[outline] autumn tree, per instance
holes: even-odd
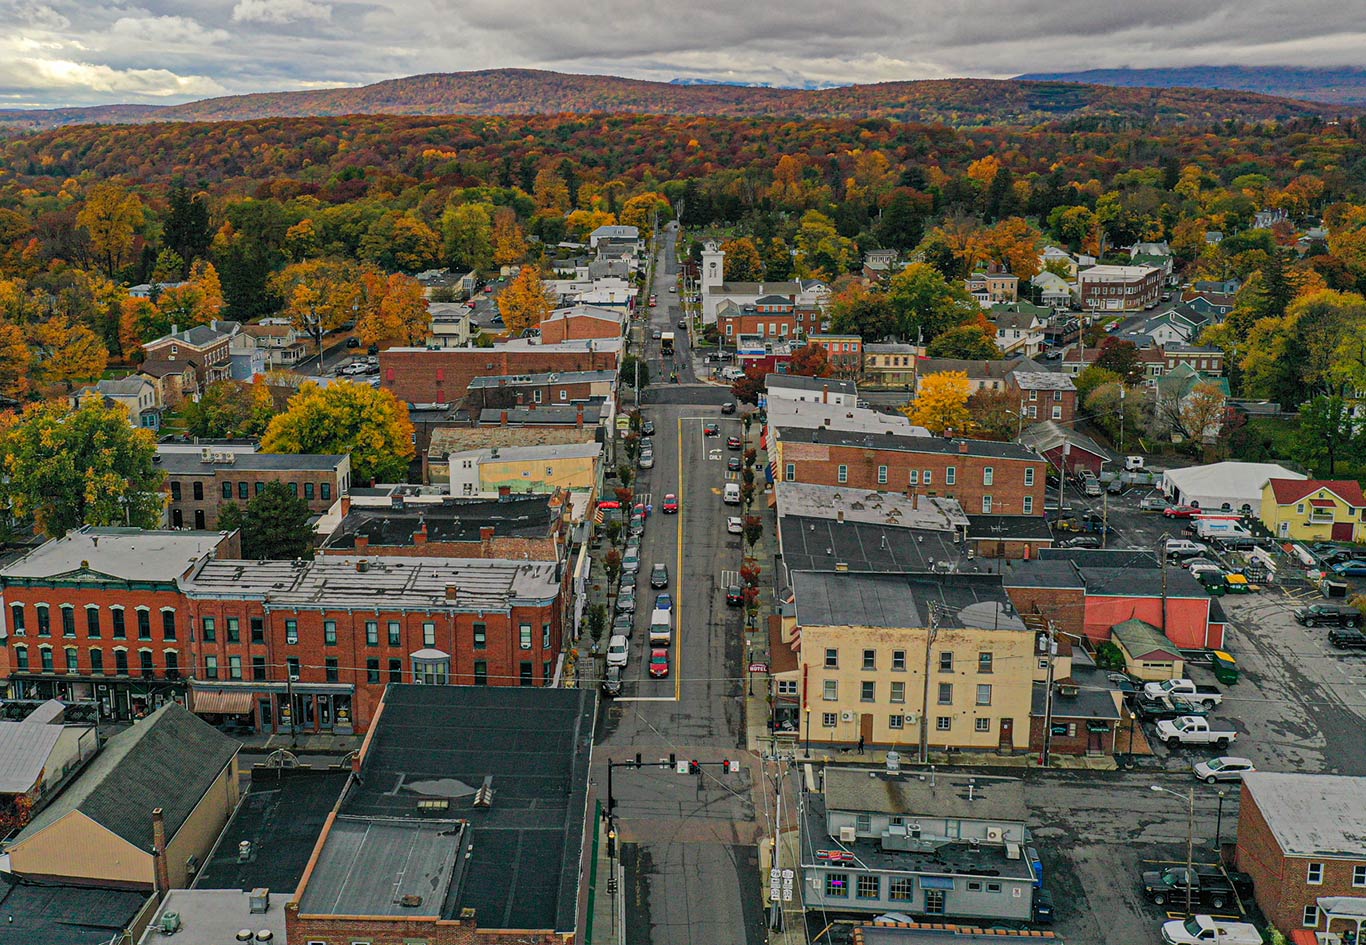
[[[724,280],[729,283],[740,282],[759,282],[763,277],[763,264],[757,247],[751,237],[742,237],[723,242],[721,249],[725,252],[724,263]]]
[[[906,340],[921,339],[927,343],[947,330],[976,320],[982,311],[962,285],[949,283],[939,271],[928,264],[916,263],[899,272],[891,279],[886,293],[889,307],[898,325],[897,335]]]
[[[637,227],[642,238],[648,240],[653,236],[652,226],[657,222],[662,223],[668,221],[672,215],[670,203],[664,195],[656,192],[647,192],[635,196],[626,201],[619,215],[619,222],[623,225]]]
[[[79,226],[87,232],[93,252],[102,260],[107,277],[114,279],[118,271],[130,256],[135,238],[144,224],[145,216],[144,207],[140,199],[117,184],[105,183],[92,186],[76,219]]]
[[[386,271],[416,272],[431,267],[441,255],[441,239],[418,214],[393,211],[380,216],[370,226],[360,242],[357,252],[360,258]]]
[[[1077,391],[1078,402],[1084,403],[1091,391],[1105,384],[1121,382],[1123,378],[1120,374],[1092,364],[1083,369],[1074,380],[1074,385]]]
[[[970,419],[968,405],[970,383],[966,372],[936,372],[921,378],[915,399],[903,411],[914,424],[925,427],[934,435],[943,435],[949,430],[960,432],[965,429]]]
[[[166,334],[170,326],[169,318],[149,299],[130,297],[122,301],[119,334],[120,346],[124,358],[131,361],[137,356],[144,341],[149,341]]]
[[[180,410],[191,436],[208,439],[257,437],[264,433],[276,412],[274,398],[263,379],[247,383],[230,379],[225,379],[208,384],[197,401],[187,401]]]
[[[131,427],[127,410],[119,405],[106,406],[100,397],[86,397],[75,410],[54,402],[30,406],[0,433],[0,451],[4,472],[0,487],[8,506],[18,518],[30,519],[51,539],[83,525],[107,526],[128,524],[143,528],[157,528],[164,505],[161,489],[165,474],[155,465],[156,443],[151,431]]]
[[[792,375],[819,378],[829,377],[832,372],[826,348],[817,344],[809,343],[794,351],[788,364],[788,373]]]
[[[744,375],[734,381],[731,388],[732,394],[738,402],[753,405],[757,405],[759,397],[765,390],[766,375],[762,368],[752,365],[745,369]]]
[[[1019,277],[1022,284],[1038,274],[1041,265],[1040,258],[1043,248],[1043,240],[1038,232],[1020,217],[1011,217],[1001,221],[983,232],[980,237],[981,252],[988,259],[1000,264],[1008,271]]]
[[[363,301],[361,280],[362,270],[353,263],[331,260],[308,260],[287,266],[269,279],[272,290],[285,301],[281,315],[287,318],[296,329],[315,339],[319,334],[337,330],[348,321],[358,318]]]
[[[29,392],[30,388],[29,372],[32,355],[21,328],[11,323],[0,322],[0,394],[15,400],[23,399]]]
[[[573,239],[583,242],[587,241],[593,231],[603,226],[616,225],[616,218],[615,214],[600,210],[579,209],[572,212],[566,217],[566,224],[568,235]]]
[[[392,346],[397,345],[418,345],[430,335],[431,316],[422,285],[414,278],[396,273],[386,279],[378,304],[366,305],[357,320],[356,331],[362,342],[368,345]]]
[[[975,437],[994,440],[1013,440],[1025,424],[1031,422],[1023,418],[1020,392],[1011,388],[997,389],[981,388],[970,395],[967,402],[970,423],[969,428]]]
[[[442,250],[443,259],[447,264],[461,269],[473,271],[488,271],[493,266],[493,216],[491,206],[481,203],[447,204],[441,216]]]
[[[619,386],[642,390],[649,385],[651,376],[649,366],[645,359],[634,355],[626,355],[622,360],[619,376]]]
[[[1120,376],[1126,384],[1133,385],[1141,382],[1143,375],[1143,366],[1139,358],[1137,346],[1131,341],[1110,336],[1103,339],[1094,365],[1098,368],[1114,372]]]
[[[830,316],[833,330],[837,332],[857,334],[866,340],[880,339],[899,336],[903,327],[893,311],[885,290],[871,289],[861,281],[855,281],[832,297],[827,310]]]
[[[201,258],[191,266],[187,280],[181,285],[169,286],[162,291],[155,302],[163,322],[182,329],[210,323],[221,316],[224,306],[224,299],[221,284],[216,270],[212,264]],[[143,341],[152,339],[143,336]]]
[[[497,296],[498,308],[508,331],[515,337],[520,336],[526,329],[538,327],[540,323],[552,310],[552,299],[541,278],[539,270],[534,266],[523,266],[516,278]]]
[[[290,402],[287,410],[272,419],[261,441],[261,451],[267,453],[294,453],[349,454],[356,482],[406,480],[409,462],[414,455],[413,430],[406,405],[396,399],[390,391],[368,385],[341,381],[323,388],[306,382]]]
[[[61,314],[31,327],[27,343],[34,359],[33,371],[40,383],[47,385],[62,385],[66,391],[72,390],[76,381],[98,378],[103,372],[108,362],[108,352],[99,338],[88,328]]]
[[[951,328],[936,337],[926,348],[926,353],[929,357],[980,360],[1001,360],[1004,356],[991,335],[977,323],[961,325]]]
[[[507,207],[501,207],[494,213],[492,228],[492,261],[499,266],[512,265],[527,257],[528,249],[522,229],[517,220],[515,211]]]
[[[548,166],[540,169],[536,175],[533,187],[533,194],[538,210],[562,213],[570,209],[571,201],[569,190],[563,178],[552,168]]]
[[[832,280],[851,269],[857,248],[853,241],[840,235],[833,221],[826,215],[811,209],[803,215],[799,223],[796,241],[798,271],[804,276]]]

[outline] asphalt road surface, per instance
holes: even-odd
[[[647,763],[674,757],[705,762],[698,775],[657,767],[615,771],[613,780],[618,835],[622,842],[627,945],[717,945],[765,941],[756,847],[759,831],[752,795],[751,756],[743,756],[743,642],[740,611],[724,604],[725,580],[740,567],[740,537],[726,533],[725,520],[736,508],[723,505],[720,494],[725,477],[725,436],[742,433],[739,421],[720,416],[714,388],[695,384],[685,334],[674,327],[681,314],[677,296],[666,291],[677,268],[673,259],[673,232],[664,233],[655,284],[660,306],[650,314],[650,326],[675,331],[679,341],[679,385],[660,378],[658,342],[649,341],[647,351],[656,385],[646,395],[643,416],[654,421],[654,469],[642,471],[635,487],[654,507],[643,536],[636,628],[622,697],[605,704],[594,754],[598,762],[631,760],[638,752]],[[668,565],[675,620],[668,678],[649,678],[648,614],[658,591],[649,587],[649,571],[656,561]],[[671,492],[682,500],[678,515],[662,514],[663,497]],[[725,773],[717,762],[745,757],[746,765],[739,773]],[[704,421],[720,422],[720,437],[703,436]],[[594,774],[600,787],[606,779],[601,767]],[[656,401],[667,390],[667,404]]]

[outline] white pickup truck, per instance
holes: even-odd
[[[1207,915],[1196,915],[1184,920],[1175,920],[1164,923],[1161,929],[1161,941],[1167,945],[1258,945],[1262,940],[1261,933],[1250,923],[1230,922]]]
[[[1143,695],[1150,698],[1175,697],[1210,709],[1222,701],[1222,694],[1215,686],[1197,685],[1193,680],[1186,678],[1165,680],[1161,682],[1147,682],[1143,688]]]
[[[1157,723],[1156,728],[1157,738],[1171,748],[1181,745],[1211,744],[1223,749],[1236,739],[1236,732],[1230,728],[1218,728],[1211,725],[1207,718],[1193,716],[1185,716],[1172,720],[1164,720]]]

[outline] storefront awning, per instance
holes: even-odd
[[[197,713],[225,714],[234,715],[244,714],[253,711],[253,692],[236,690],[230,691],[202,691],[196,690],[193,694],[193,711]]]

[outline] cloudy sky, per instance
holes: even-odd
[[[1004,77],[1024,72],[1129,66],[1238,65],[1366,65],[1366,25],[1354,3],[1323,0],[967,0],[607,0],[574,5],[559,0],[256,0],[0,0],[0,108],[133,102],[172,103],[231,93],[361,84],[415,73],[519,66],[665,80],[688,77],[795,84],[805,81],[843,83],[954,76]]]

